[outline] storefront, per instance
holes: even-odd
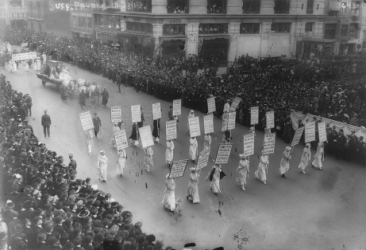
[[[333,39],[314,39],[308,38],[305,40],[301,41],[302,45],[302,56],[304,58],[310,58],[315,57],[320,58],[332,56],[334,54],[335,44],[335,40]],[[301,51],[297,49],[297,52],[301,53]],[[301,45],[299,42],[297,46]]]
[[[154,48],[154,39],[152,36],[144,34],[139,34],[127,32],[121,32],[117,37],[117,39],[123,50],[127,52],[132,52],[139,55],[143,55],[152,57],[153,56]]]
[[[226,62],[228,57],[228,53],[230,42],[230,36],[228,35],[224,35],[220,36],[200,36],[199,41],[199,56],[201,57],[207,62],[214,60],[220,62]]]
[[[184,58],[185,56],[186,37],[176,37],[175,38],[171,37],[162,37],[160,38],[161,46],[161,54],[163,57],[167,57]]]

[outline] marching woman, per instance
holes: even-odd
[[[206,176],[206,180],[207,180],[211,181],[210,186],[211,191],[216,195],[218,195],[219,192],[221,192],[220,186],[221,172],[222,172],[221,165],[215,164],[212,168],[207,177]]]
[[[212,148],[211,147],[212,140],[210,134],[206,134],[204,137],[204,150]]]
[[[239,155],[241,159],[240,160],[239,165],[237,169],[238,174],[237,181],[238,185],[240,185],[243,191],[244,190],[245,192],[245,188],[246,180],[249,175],[248,176],[249,170],[249,162],[248,157],[245,157],[244,154],[241,154]]]
[[[305,148],[304,147],[303,152],[301,157],[301,161],[298,167],[301,171],[303,174],[307,174],[305,172],[305,168],[306,168],[311,158],[311,152],[310,143],[306,143]]]
[[[198,184],[200,175],[201,174],[197,173],[196,168],[193,167],[189,169],[191,170],[190,179],[188,184],[187,195],[187,199],[193,203],[194,204],[196,204],[200,202],[198,188]]]
[[[264,155],[262,150],[262,156],[260,158],[260,162],[258,166],[258,168],[255,173],[256,178],[260,180],[265,184],[267,184],[266,181],[266,173],[268,172],[268,168],[269,162],[268,155]]]
[[[129,138],[134,145],[137,146],[139,145],[138,137],[137,126],[138,126],[137,123],[135,123],[132,125],[132,129],[131,134]]]
[[[151,146],[144,149],[144,151],[145,155],[144,153],[144,165],[149,173],[150,171],[150,169],[154,167],[153,160],[153,150]]]
[[[93,130],[88,130],[87,132],[86,130],[87,138],[87,142],[88,152],[90,156],[92,152],[93,140]]]
[[[153,120],[153,129],[152,134],[154,138],[155,142],[159,143],[160,131],[159,132],[160,128],[160,119],[155,119],[157,120]]]
[[[283,151],[283,156],[280,163],[280,173],[283,178],[286,178],[285,174],[289,169],[289,161],[291,158],[291,147],[287,146],[285,149],[284,153]]]
[[[108,159],[105,155],[105,151],[103,150],[101,150],[99,155],[98,158],[98,163],[99,177],[100,175],[99,180],[103,182],[106,182],[107,178],[107,169]]]
[[[193,161],[191,162],[195,162],[197,154],[198,147],[198,143],[195,137],[192,137],[190,140],[190,146],[189,151],[190,159]]]
[[[323,168],[322,161],[324,161],[324,146],[323,142],[319,142],[317,147],[317,151],[315,155],[314,156],[314,161],[312,162],[312,166],[322,171],[322,166]]]
[[[121,149],[123,150],[119,150],[118,153],[119,157],[116,163],[117,163],[117,172],[120,176],[121,177],[122,177],[124,168],[128,167],[127,166],[127,155],[125,149]]]
[[[173,212],[174,212],[176,207],[175,194],[175,182],[173,178],[170,178],[170,174],[168,173],[166,176],[166,182],[165,180],[166,185],[165,192],[164,190],[164,195],[162,203],[164,207],[165,208]]]
[[[113,133],[112,134],[111,143],[114,148],[118,147],[116,145],[114,134],[114,133],[120,130],[120,129],[117,123],[114,123],[114,126],[112,128]]]
[[[189,125],[189,119],[195,117],[194,111],[192,110],[191,109],[189,116],[188,114],[187,127],[186,133],[190,134]]]
[[[173,142],[172,140],[168,140],[166,143],[167,148],[166,149],[166,163],[169,167],[170,169],[173,159],[173,153],[174,147],[175,147]]]

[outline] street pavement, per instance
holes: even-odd
[[[26,72],[22,67],[18,72],[11,74],[0,68],[0,73],[4,73],[11,82],[14,89],[31,95],[34,103],[29,123],[33,126],[36,135],[50,150],[54,150],[68,162],[68,154],[73,153],[78,165],[78,178],[90,177],[93,183],[105,192],[109,193],[134,215],[133,222],[142,221],[144,233],[151,234],[164,241],[164,246],[172,246],[179,250],[186,243],[195,242],[198,249],[210,249],[221,246],[227,249],[366,249],[366,208],[365,168],[357,165],[325,156],[324,171],[318,171],[308,166],[306,175],[299,173],[298,167],[303,147],[299,145],[295,147],[286,180],[280,177],[279,164],[286,144],[277,139],[275,153],[270,156],[269,173],[266,186],[254,178],[254,173],[259,163],[257,155],[251,156],[250,171],[246,191],[242,191],[236,183],[236,170],[239,160],[238,154],[243,150],[242,136],[248,132],[248,128],[237,124],[232,134],[234,145],[229,163],[222,166],[227,176],[220,183],[222,191],[217,197],[209,190],[209,182],[204,180],[212,165],[212,161],[202,171],[199,186],[201,204],[192,204],[185,199],[191,164],[190,162],[183,178],[176,179],[176,197],[178,206],[175,214],[164,210],[161,204],[165,187],[165,175],[169,172],[165,162],[165,124],[171,104],[143,93],[137,93],[130,87],[122,87],[122,93],[118,93],[118,88],[110,80],[68,64],[71,77],[89,79],[107,88],[110,98],[107,107],[87,102],[87,107],[82,110],[79,105],[76,94],[73,100],[62,101],[56,87],[48,82],[44,88],[33,70]],[[128,166],[123,177],[117,176],[116,170],[117,152],[111,145],[112,127],[109,107],[113,105],[123,105],[123,118],[129,137],[131,130],[130,105],[141,104],[146,118],[144,125],[152,124],[152,116],[151,105],[160,101],[163,111],[161,122],[161,143],[153,145],[155,169],[148,173],[143,167],[143,149],[130,146],[127,150],[128,158]],[[102,121],[101,135],[94,142],[93,152],[91,156],[87,153],[86,138],[79,119],[79,113],[88,110],[97,112]],[[189,151],[189,136],[185,133],[187,126],[188,109],[183,107],[178,130],[178,138],[175,142],[174,160],[187,159]],[[106,152],[109,162],[107,183],[99,183],[97,173],[97,154],[103,148]],[[44,138],[41,123],[41,116],[46,108],[52,120],[51,138]],[[221,141],[221,120],[214,118],[215,132],[213,136],[211,158],[215,157],[218,145]],[[255,150],[259,154],[263,140],[263,133],[257,131]],[[203,150],[203,136],[198,138],[199,151]],[[203,133],[203,113],[195,112],[200,117],[201,131]]]

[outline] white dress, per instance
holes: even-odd
[[[266,171],[268,168],[269,163],[268,156],[266,155],[260,157],[260,162],[258,166],[258,168],[255,173],[256,178],[260,180],[264,183],[266,183]]]
[[[164,196],[162,202],[163,206],[171,211],[175,211],[176,206],[175,195],[175,183],[174,179],[167,178],[165,182],[166,182],[166,187],[164,192]]]
[[[323,165],[322,164],[322,160],[324,152],[324,150],[322,146],[320,147],[318,147],[317,150],[316,154],[314,156],[314,162],[313,160],[312,164],[315,168],[322,169]]]
[[[289,169],[289,160],[291,159],[291,155],[290,152],[283,151],[283,156],[280,163],[280,173],[281,175],[286,173]]]
[[[166,162],[167,164],[171,164],[173,160],[173,151],[175,146],[174,145],[173,141],[167,141],[166,144],[167,145],[165,157],[166,157]]]
[[[240,159],[239,165],[237,169],[238,174],[237,181],[238,185],[242,186],[243,188],[246,183],[247,175],[249,171],[249,160],[245,159],[241,160]]]
[[[16,72],[17,70],[17,64],[14,60],[12,63],[13,68],[13,72]]]
[[[193,202],[194,203],[199,203],[200,201],[198,187],[198,183],[200,175],[197,173],[191,173],[187,191],[187,198]]]
[[[106,181],[107,179],[107,170],[108,158],[104,155],[99,155],[98,158],[98,167],[100,179]]]
[[[127,155],[125,149],[122,149],[119,153],[118,151],[119,156],[117,164],[117,173],[119,174],[123,174],[123,169],[127,167]]]
[[[144,166],[146,167],[147,171],[151,171],[149,170],[154,167],[153,160],[153,149],[150,147],[149,147],[144,150],[145,154],[144,155]]]
[[[207,133],[204,137],[204,150],[209,149],[210,149],[212,140],[210,135],[208,134]]]
[[[211,182],[210,183],[210,188],[213,193],[217,194],[217,193],[221,192],[220,185],[220,173],[222,170],[218,167],[213,166],[213,170],[210,171],[208,176],[206,178],[207,181],[211,172],[212,171],[214,171]]]
[[[309,150],[306,146],[303,150],[302,156],[301,157],[301,161],[298,167],[299,168],[303,171],[304,171],[308,164],[311,158],[311,153],[310,148]]]
[[[192,139],[191,137],[190,142],[189,155],[191,160],[195,160],[197,155],[197,151],[198,145],[196,138]]]

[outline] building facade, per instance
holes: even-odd
[[[155,55],[184,57],[190,54],[196,54],[208,59],[213,55],[221,61],[233,61],[237,57],[243,55],[254,57],[284,57],[291,58],[315,55],[322,56],[336,54],[347,54],[363,49],[365,33],[365,4],[363,0],[57,0],[45,2],[44,13],[50,12],[52,17],[57,12],[67,13],[70,17],[70,35],[91,40],[95,39],[121,48],[127,51]],[[36,7],[40,0],[26,0],[30,2],[36,2]],[[63,24],[63,29],[69,25]]]
[[[26,11],[24,0],[1,0],[0,3],[0,31],[5,29],[4,28],[7,26],[21,26],[26,24],[25,22],[26,18],[27,10]]]

